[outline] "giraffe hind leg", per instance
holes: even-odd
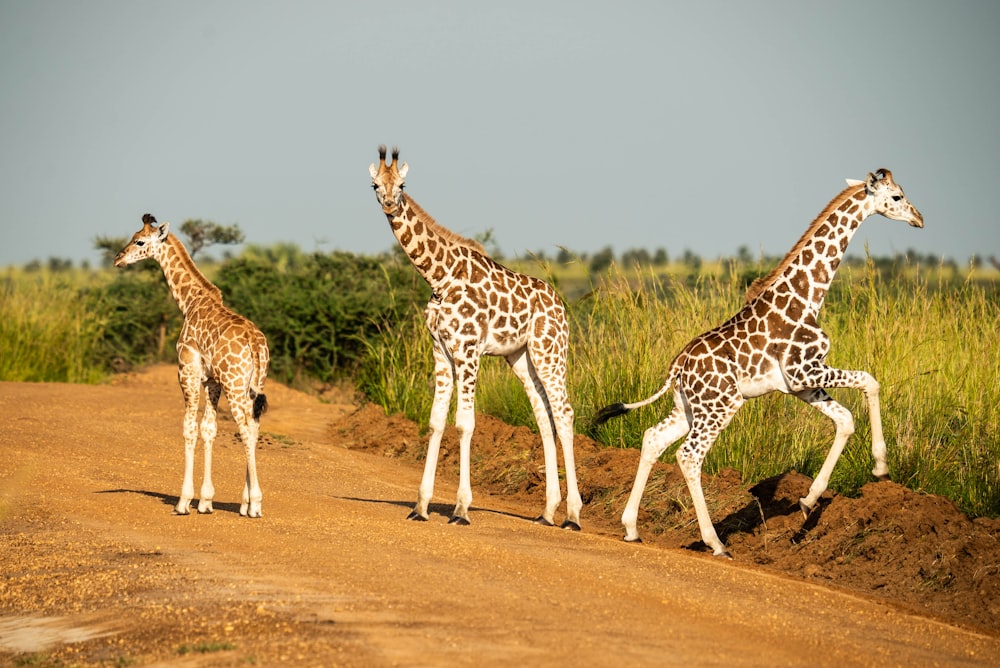
[[[728,424],[743,402],[741,398],[730,396],[714,402],[701,404],[694,409],[691,430],[686,441],[677,451],[676,458],[686,481],[697,515],[702,541],[713,550],[713,555],[733,559],[718,535],[711,519],[701,483],[701,473],[703,460],[721,432]]]
[[[254,518],[262,517],[262,492],[259,482],[256,466],[256,449],[259,433],[259,426],[256,420],[252,419],[252,404],[246,391],[242,390],[226,395],[230,402],[230,408],[239,430],[240,437],[244,444],[246,459],[246,473],[239,515]],[[239,398],[234,400],[234,395]]]
[[[705,445],[703,439],[697,437],[693,439],[689,438],[682,447],[678,449],[677,460],[686,481],[696,512],[702,540],[707,546],[713,550],[713,555],[733,559],[718,535],[711,520],[701,482],[701,471],[703,459],[711,443]]]
[[[669,417],[645,431],[639,461],[633,486],[621,519],[625,532],[624,540],[627,542],[642,543],[637,527],[639,509],[646,484],[653,467],[665,450],[673,443],[687,434],[690,428],[688,419],[678,398],[675,394],[674,409]]]
[[[555,512],[561,501],[561,495],[554,433],[555,424],[549,399],[538,373],[525,349],[521,351],[506,358],[513,372],[522,383],[532,408],[543,447],[546,487],[545,491],[546,501],[541,515],[534,520],[538,524],[546,526],[555,526]]]

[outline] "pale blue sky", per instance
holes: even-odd
[[[381,252],[396,243],[371,191],[368,168],[380,143],[399,146],[410,167],[407,190],[442,224],[469,237],[492,229],[505,255],[537,250],[664,247],[676,258],[687,248],[707,258],[733,254],[742,246],[771,255],[783,254],[848,178],[887,166],[925,217],[924,231],[875,216],[863,226],[848,252],[881,255],[913,249],[966,261],[971,254],[1000,255],[1000,228],[994,196],[1000,194],[1000,3],[992,1],[767,2],[279,2],[0,1],[0,266],[56,257],[96,262],[95,236],[130,236],[146,211],[177,225],[191,217],[240,226],[251,244],[294,242],[305,250]]]

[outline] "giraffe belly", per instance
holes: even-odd
[[[524,342],[521,338],[511,335],[491,335],[486,338],[483,354],[497,356],[508,356],[524,348]]]
[[[792,391],[778,364],[772,364],[765,370],[757,374],[741,376],[738,387],[744,398],[755,398],[774,391],[788,393]]]

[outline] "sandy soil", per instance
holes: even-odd
[[[100,386],[0,383],[0,665],[344,665],[348,666],[537,665],[1000,665],[1000,527],[996,521],[966,519],[947,499],[917,494],[893,483],[872,483],[857,500],[831,494],[805,525],[794,504],[810,480],[793,472],[751,487],[730,470],[705,481],[714,517],[736,561],[719,560],[702,551],[682,480],[668,464],[655,471],[640,522],[645,544],[624,544],[617,523],[639,453],[601,449],[582,436],[577,447],[585,531],[577,533],[532,524],[542,505],[541,448],[532,432],[480,416],[473,452],[474,509],[470,528],[445,524],[455,496],[455,434],[448,434],[430,523],[404,521],[416,494],[424,439],[417,425],[333,395],[325,402],[270,382],[258,461],[264,492],[264,518],[252,520],[238,516],[244,456],[227,415],[215,447],[215,513],[180,517],[172,513],[182,475],[181,400],[172,367],[158,367]]]

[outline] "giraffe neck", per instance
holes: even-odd
[[[222,303],[221,291],[200,272],[183,245],[173,234],[169,234],[157,247],[154,254],[162,269],[172,295],[181,311],[186,315],[195,303],[207,299]]]
[[[460,236],[441,226],[408,195],[404,195],[403,204],[398,213],[386,215],[394,234],[402,248],[418,271],[436,293],[452,281],[458,268],[465,265],[462,257],[469,257],[474,251],[485,258],[485,252],[481,245],[476,242]]]
[[[862,222],[874,212],[874,206],[863,185],[848,187],[830,202],[821,214],[816,218],[797,243],[771,273],[755,282],[747,291],[747,302],[757,299],[773,300],[780,294],[794,294],[813,306],[818,311],[835,276],[850,240]]]

